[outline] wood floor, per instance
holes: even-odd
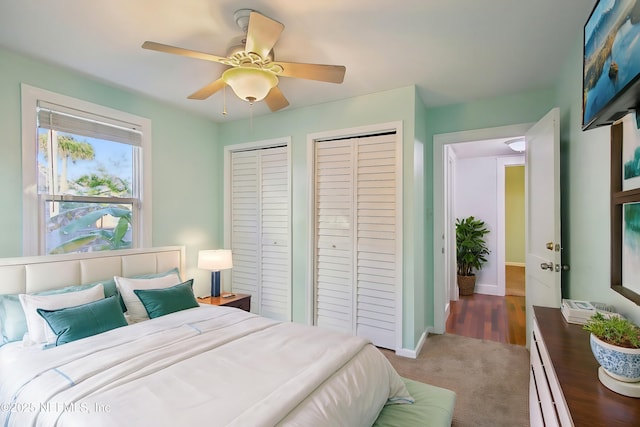
[[[505,289],[506,295],[510,295],[525,296],[525,267],[521,266],[505,265],[505,282],[506,280]]]
[[[508,295],[504,297],[478,294],[469,296],[460,296],[459,301],[451,301],[450,313],[446,326],[447,333],[517,345],[526,345],[526,337],[525,296]]]

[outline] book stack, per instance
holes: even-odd
[[[599,311],[595,308],[593,304],[587,301],[583,301],[567,299],[562,299],[561,311],[566,321],[570,323],[585,325],[592,316]]]

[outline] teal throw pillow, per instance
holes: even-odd
[[[117,294],[113,296],[89,303],[57,310],[51,310],[37,309],[37,311],[45,320],[57,336],[56,346],[84,338],[124,326],[127,326],[127,322],[121,309]]]
[[[6,295],[0,295],[0,332],[2,335],[0,343],[0,346],[7,343],[22,340],[24,335],[27,331],[27,324],[25,315],[17,294],[8,294]]]
[[[192,291],[193,278],[185,282],[168,288],[142,290],[144,289],[134,289],[133,291],[141,301],[147,312],[149,318],[154,318],[175,312],[200,306],[199,305]]]

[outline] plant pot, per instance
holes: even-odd
[[[640,349],[634,349],[615,346],[601,340],[591,333],[590,338],[591,349],[595,358],[608,375],[615,379],[625,382],[636,382],[640,381]]]
[[[476,277],[475,275],[467,276],[458,275],[457,278],[459,290],[459,295],[473,295],[475,287]]]

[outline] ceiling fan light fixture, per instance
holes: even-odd
[[[332,65],[275,61],[274,48],[284,28],[283,24],[251,9],[240,9],[234,15],[235,21],[244,34],[233,39],[225,57],[150,41],[145,41],[141,48],[219,63],[229,68],[221,76],[188,96],[189,99],[204,100],[221,90],[229,86],[239,98],[252,104],[263,99],[272,112],[286,108],[289,104],[284,94],[277,85],[280,76],[334,83],[343,83],[346,67],[339,65]]]
[[[278,84],[278,79],[276,75],[268,71],[263,70],[259,68],[247,67],[228,68],[222,75],[224,83],[230,86],[236,95],[241,99],[251,103],[263,100],[268,95],[272,88]]]

